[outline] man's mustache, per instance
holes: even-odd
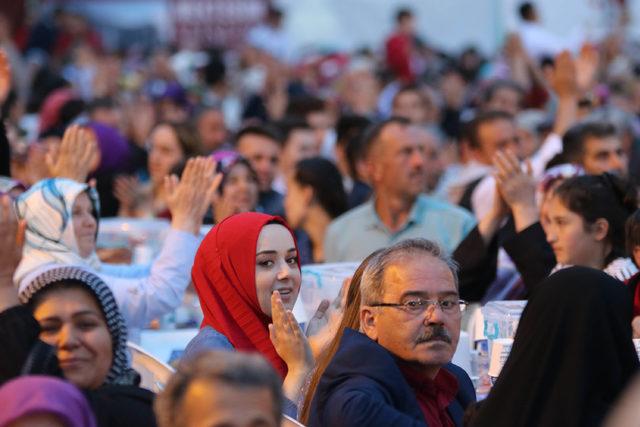
[[[418,343],[428,342],[433,341],[442,341],[451,344],[452,340],[450,335],[448,331],[441,325],[434,325],[428,327],[424,334],[418,339]]]

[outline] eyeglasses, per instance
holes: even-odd
[[[446,300],[427,300],[418,298],[416,299],[409,300],[403,303],[375,303],[365,304],[371,307],[390,307],[402,309],[408,313],[416,315],[424,313],[428,308],[438,306],[442,312],[448,315],[459,315],[466,309],[468,302],[464,300],[444,299]]]

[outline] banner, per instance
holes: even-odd
[[[173,22],[176,42],[179,47],[196,48],[218,47],[231,48],[236,47],[243,42],[247,31],[252,27],[262,21],[269,4],[269,0],[168,0],[169,16]]]

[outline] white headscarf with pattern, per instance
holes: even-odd
[[[14,275],[14,282],[18,287],[22,279],[31,272],[46,264],[81,265],[97,271],[101,270],[101,264],[95,250],[86,258],[80,256],[73,225],[73,206],[76,199],[79,194],[86,192],[92,202],[95,218],[99,221],[99,199],[96,191],[89,185],[64,178],[56,178],[39,181],[15,201],[16,211],[19,219],[26,221],[26,233],[22,259]]]

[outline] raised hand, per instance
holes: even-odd
[[[291,311],[286,310],[278,292],[274,291],[271,297],[272,318],[273,323],[269,325],[269,331],[270,339],[273,344],[276,351],[288,366],[288,372],[283,383],[283,391],[286,397],[295,403],[298,399],[307,376],[313,367],[313,355],[309,344],[302,330],[293,315]]]
[[[313,359],[308,342],[302,330],[294,317],[292,312],[286,309],[278,292],[274,291],[271,297],[272,318],[273,323],[269,325],[269,332],[270,338],[277,352],[287,365],[290,371],[306,370],[311,368],[313,364]]]
[[[59,146],[54,145],[46,155],[46,162],[51,176],[69,178],[79,182],[85,182],[90,172],[97,167],[100,157],[97,141],[93,132],[78,125],[72,125],[67,128],[64,134],[62,141]]]
[[[23,222],[19,222],[11,204],[11,198],[7,195],[3,195],[0,199],[0,312],[19,303],[17,293],[13,285],[13,275],[22,257],[22,249],[24,241],[25,228],[26,224]]]
[[[174,175],[165,177],[165,183],[166,202],[172,216],[172,228],[198,234],[205,214],[222,179],[222,174],[216,172],[216,161],[209,157],[198,157],[188,160],[181,179]]]
[[[3,105],[10,91],[11,85],[11,73],[9,61],[4,51],[0,48],[0,106]]]
[[[559,97],[578,97],[578,88],[576,63],[568,51],[563,51],[555,57],[555,66],[551,78],[551,84],[552,88]]]
[[[498,151],[493,159],[496,170],[494,174],[499,192],[502,197],[513,213],[517,231],[521,231],[538,220],[538,213],[535,196],[536,196],[536,183],[532,175],[532,170],[530,162],[526,162],[526,171],[523,170],[515,154],[509,151]]]
[[[312,317],[308,322],[305,330],[305,334],[308,338],[317,334],[327,326],[329,322],[329,318],[331,303],[326,298],[320,302],[316,311]]]
[[[596,81],[596,75],[598,71],[599,63],[599,54],[597,48],[591,44],[587,43],[582,46],[578,56],[575,61],[576,69],[576,82],[579,90],[583,93],[591,90]]]

